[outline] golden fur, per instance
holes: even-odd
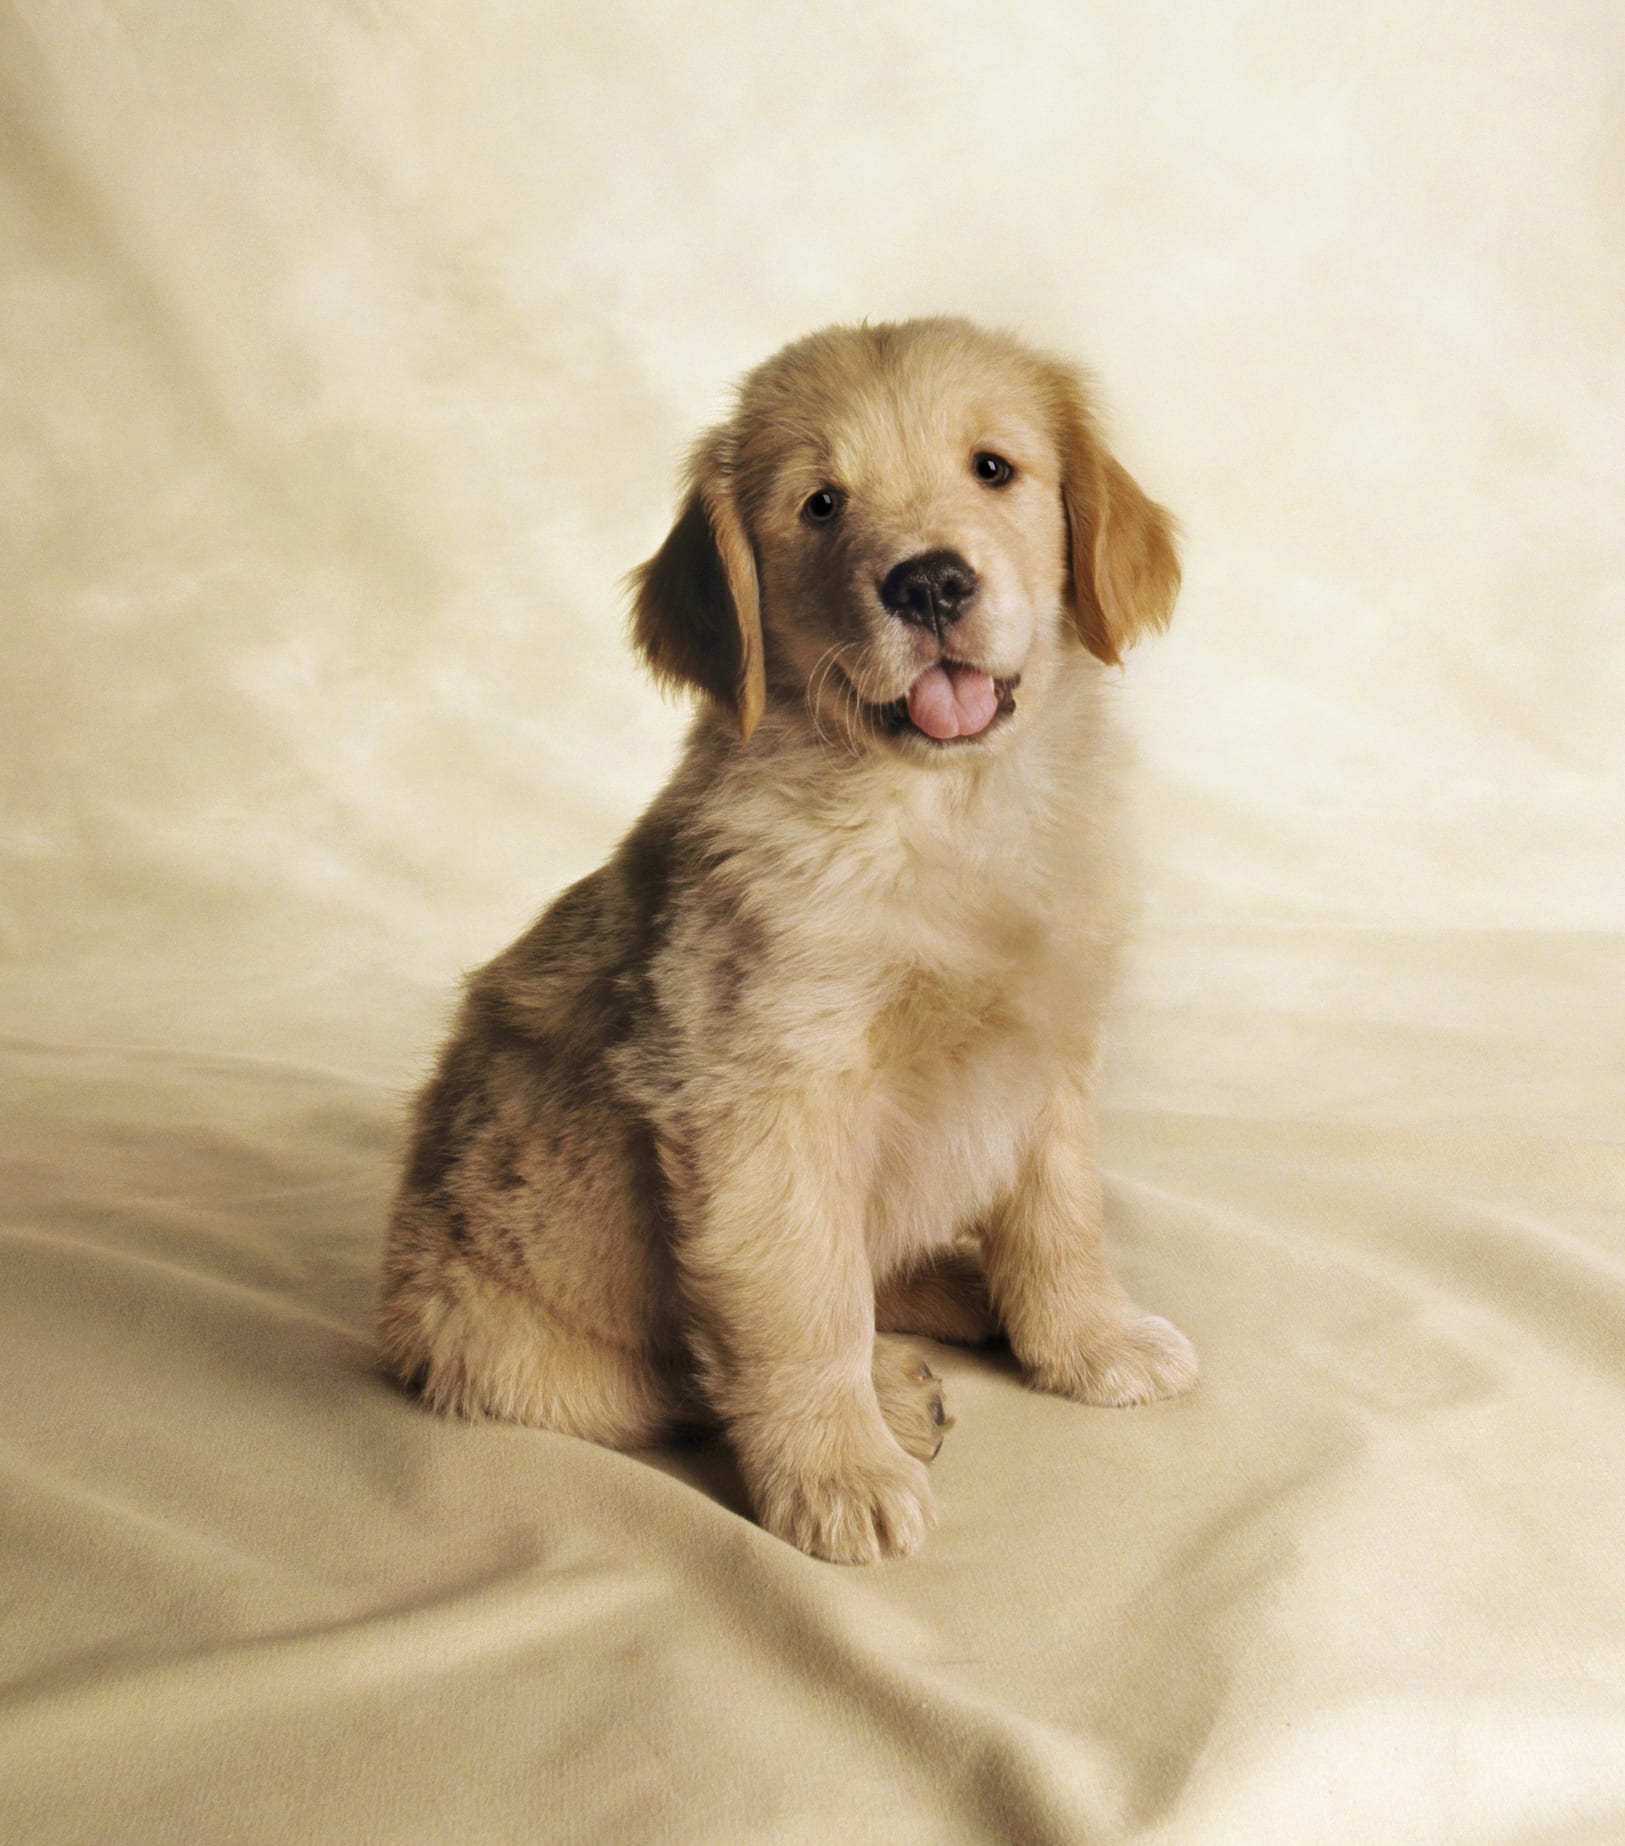
[[[1077,373],[965,322],[929,320],[824,331],[787,348],[744,381],[734,417],[700,443],[672,534],[635,577],[634,640],[659,677],[703,695],[678,769],[605,867],[563,893],[522,939],[471,978],[457,1027],[421,1097],[385,1261],[380,1324],[387,1362],[437,1409],[505,1417],[618,1446],[646,1445],[697,1422],[726,1428],[763,1526],[818,1556],[853,1562],[916,1549],[933,1514],[926,1470],[948,1424],[939,1380],[896,1332],[975,1342],[1001,1329],[1034,1385],[1092,1403],[1133,1404],[1189,1387],[1195,1355],[1175,1328],[1136,1309],[1105,1269],[1093,1123],[1099,1032],[1113,951],[1127,919],[1104,664],[1169,615],[1179,580],[1170,522],[1105,451]],[[985,730],[945,742],[918,727],[911,691],[947,661],[953,685],[993,684],[1000,706]],[[888,571],[943,556],[963,570],[943,602],[887,603]]]

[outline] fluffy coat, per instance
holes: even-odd
[[[658,676],[702,695],[679,768],[606,865],[562,894],[520,940],[471,978],[457,1026],[421,1099],[385,1256],[380,1325],[387,1363],[439,1410],[504,1417],[618,1446],[648,1445],[692,1424],[726,1428],[763,1526],[818,1556],[858,1562],[917,1548],[933,1515],[927,1471],[948,1423],[940,1381],[900,1333],[976,1342],[1002,1330],[1033,1384],[1095,1404],[1137,1403],[1190,1386],[1196,1361],[1183,1335],[1132,1305],[1105,1268],[1093,1112],[1102,1010],[1129,908],[1106,669],[1139,634],[1166,621],[1179,583],[1171,522],[1105,451],[1079,374],[1008,339],[953,320],[830,329],[789,347],[745,380],[734,418],[700,442],[672,534],[634,578],[634,641]]]

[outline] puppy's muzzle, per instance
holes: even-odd
[[[939,636],[965,613],[978,588],[979,580],[975,569],[956,551],[939,549],[903,560],[890,570],[878,588],[885,609],[906,623],[931,630]]]

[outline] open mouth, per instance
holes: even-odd
[[[980,738],[1015,710],[1015,691],[1020,683],[1020,675],[1000,679],[959,661],[943,659],[919,676],[904,695],[874,709],[889,734],[912,733],[935,745],[946,745]]]

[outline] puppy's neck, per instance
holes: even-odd
[[[1007,877],[1012,863],[1037,870],[1078,827],[1079,809],[1088,806],[1096,769],[1113,756],[1093,677],[1066,676],[1016,716],[1011,733],[994,744],[951,749],[939,761],[871,739],[847,743],[821,734],[801,709],[771,706],[747,744],[741,742],[725,712],[709,707],[697,715],[676,780],[682,801],[736,839],[753,839],[776,855],[807,865],[820,858],[915,860],[949,867],[967,890],[979,873]]]

